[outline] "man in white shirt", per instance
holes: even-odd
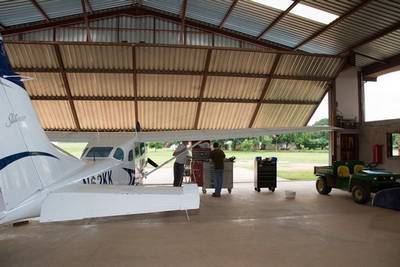
[[[184,173],[184,166],[186,162],[189,155],[189,151],[187,150],[187,146],[188,142],[184,141],[177,147],[173,153],[173,156],[177,156],[176,157],[174,165],[174,181],[173,185],[177,187],[178,187],[182,186],[182,182]]]

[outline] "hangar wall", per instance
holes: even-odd
[[[336,80],[336,90],[337,112],[338,115],[342,115],[346,119],[352,119],[356,118],[359,123],[360,119],[359,117],[358,96],[358,80],[357,73],[358,71],[356,67],[352,67],[347,69],[340,73]]]
[[[396,120],[392,120],[369,122],[363,124],[360,130],[360,159],[366,162],[372,162],[373,156],[372,145],[376,144],[383,145],[383,164],[379,165],[381,167],[393,171],[400,172],[400,158],[387,158],[387,147],[386,134],[389,132],[400,132],[400,119]]]

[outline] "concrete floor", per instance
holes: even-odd
[[[0,227],[0,266],[249,266],[400,266],[400,212],[372,207],[353,203],[349,194],[336,190],[329,196],[321,196],[316,193],[313,182],[280,182],[276,193],[270,193],[265,190],[260,193],[254,191],[252,184],[242,183],[235,185],[232,195],[224,194],[221,199],[211,198],[210,194],[201,196],[201,211],[191,214],[191,223],[186,222],[184,212],[175,212],[61,223],[41,224],[35,221],[27,225],[18,227],[4,226]],[[284,195],[285,188],[297,191],[296,200],[285,200]]]

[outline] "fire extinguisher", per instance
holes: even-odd
[[[382,152],[383,150],[383,145],[375,144],[373,146],[373,163],[378,164],[382,164],[383,162]]]

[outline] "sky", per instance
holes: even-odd
[[[365,121],[371,121],[393,119],[400,119],[400,71],[397,71],[378,77],[377,82],[367,82],[364,84],[365,100]],[[317,121],[323,118],[328,118],[328,96],[326,95],[311,119],[308,125],[312,125]]]

